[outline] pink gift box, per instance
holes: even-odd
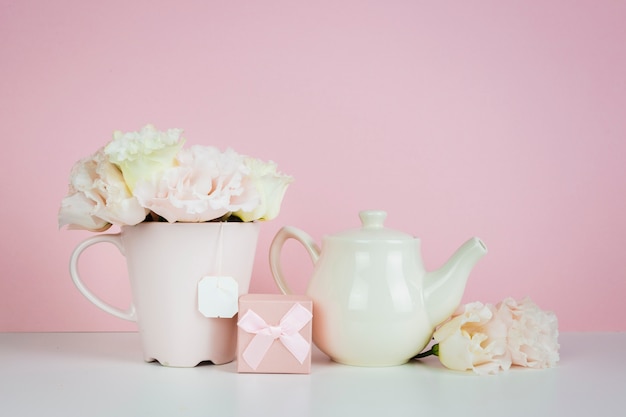
[[[312,317],[312,302],[309,297],[297,295],[257,294],[249,294],[240,296],[239,302],[237,353],[237,371],[244,373],[298,373],[303,374],[310,373],[311,361]]]

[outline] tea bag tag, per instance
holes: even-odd
[[[198,282],[198,309],[205,317],[212,318],[232,318],[238,311],[238,282],[231,277],[227,276],[205,276]]]

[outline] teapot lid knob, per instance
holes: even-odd
[[[363,225],[357,229],[347,230],[331,236],[325,236],[325,238],[338,239],[361,243],[376,242],[386,242],[415,241],[414,237],[405,233],[391,229],[386,228],[383,224],[387,216],[387,212],[380,210],[364,210],[359,212],[359,216]]]
[[[387,216],[387,212],[380,210],[365,210],[358,213],[361,220],[363,228],[370,229],[381,229],[384,227],[383,224]]]

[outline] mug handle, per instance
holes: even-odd
[[[120,233],[115,234],[107,234],[90,237],[79,244],[73,251],[70,261],[70,274],[74,283],[80,292],[92,303],[104,311],[114,316],[125,320],[136,321],[136,313],[134,305],[132,303],[127,311],[123,311],[103,301],[88,289],[82,281],[78,272],[77,263],[83,251],[92,245],[103,242],[107,242],[115,245],[122,254],[124,254]]]
[[[270,246],[269,256],[270,266],[274,280],[283,294],[289,295],[293,293],[284,278],[280,261],[280,257],[283,246],[288,239],[294,239],[301,243],[305,248],[310,256],[314,264],[317,262],[320,256],[320,249],[311,236],[301,230],[294,227],[287,226],[280,229],[274,238]]]

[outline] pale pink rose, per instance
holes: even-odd
[[[276,164],[273,162],[267,162],[257,159],[249,157],[244,160],[249,172],[248,176],[250,184],[258,191],[260,201],[258,205],[251,210],[247,209],[243,209],[236,212],[235,215],[244,221],[265,220],[271,220],[278,216],[284,195],[288,186],[294,179],[290,176],[278,173]]]
[[[243,161],[243,157],[230,149],[222,153],[216,147],[194,146],[179,151],[174,166],[154,175],[151,179],[138,181],[135,186],[134,193],[142,205],[170,222],[203,222],[218,219],[230,213],[240,210],[251,210],[259,204],[259,196],[255,189],[247,183],[248,170]]]
[[[102,231],[108,229],[112,224],[121,225],[134,225],[144,220],[148,211],[140,205],[136,198],[132,196],[125,183],[122,174],[118,168],[109,161],[101,148],[93,155],[77,162],[71,170],[69,193],[62,201],[58,215],[59,227],[67,225],[69,229],[84,229],[92,231]]]
[[[507,370],[511,365],[511,361],[507,346],[507,326],[495,314],[495,308],[491,305],[484,305],[478,301],[459,308],[452,318],[440,326],[435,332],[433,336],[435,340],[439,345],[439,358],[443,365],[451,369],[461,371],[472,370],[479,374],[493,374],[503,370]]]
[[[529,297],[517,302],[510,297],[497,304],[496,308],[498,317],[505,323],[508,329],[508,347],[513,365],[517,365],[532,368],[546,368],[555,366],[559,359],[558,328],[558,320],[554,313],[541,310]]]

